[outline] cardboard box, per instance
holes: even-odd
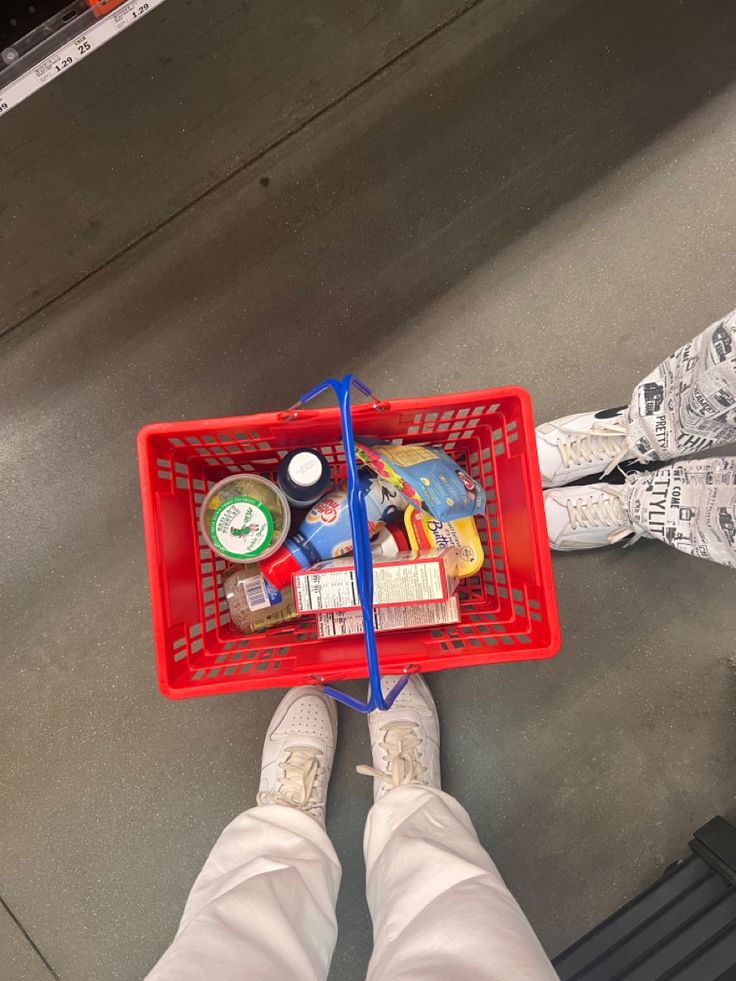
[[[375,631],[384,631],[421,628],[460,622],[460,611],[457,596],[451,596],[447,601],[389,607],[373,608]],[[324,612],[317,614],[318,631],[320,638],[328,638],[359,634],[365,632],[361,610],[339,610],[341,611]]]
[[[457,565],[457,553],[455,547],[423,553],[403,553],[391,558],[374,558],[373,569],[374,591],[374,607],[385,607],[442,602],[449,599],[458,584],[454,572]],[[298,613],[360,609],[353,555],[321,562],[307,570],[294,573],[293,580],[294,595]]]

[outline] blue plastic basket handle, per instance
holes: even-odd
[[[373,614],[373,566],[364,490],[359,479],[351,414],[351,386],[355,386],[360,392],[372,399],[375,405],[379,404],[378,399],[362,381],[349,374],[340,380],[328,379],[311,389],[289,411],[296,410],[329,388],[335,391],[338,402],[341,419],[341,427],[347,470],[347,488],[355,564],[356,583],[360,600],[364,626],[364,637],[370,684],[369,700],[364,703],[329,686],[323,686],[324,693],[362,713],[388,709],[408,681],[408,674],[402,677],[385,697],[382,693]]]

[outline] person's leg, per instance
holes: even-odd
[[[326,793],[335,750],[337,719],[334,703],[315,688],[296,688],[286,695],[274,716],[265,740],[258,806],[241,814],[225,830],[214,847],[192,889],[174,941],[150,973],[148,981],[325,981],[337,935],[334,909],[340,882],[340,864],[324,828]]]
[[[736,458],[713,458],[715,459],[682,461],[630,479],[622,491],[621,502],[635,528],[647,537],[659,539],[688,554],[736,568]]]
[[[557,977],[530,924],[505,885],[491,858],[480,844],[469,817],[457,801],[440,789],[438,720],[431,695],[420,675],[414,675],[389,711],[369,716],[374,766],[358,768],[374,776],[375,803],[368,817],[364,842],[368,901],[373,921],[374,948],[367,981],[552,981]],[[387,692],[397,679],[390,677],[382,680]]]
[[[629,474],[623,487],[604,483],[546,489],[544,493],[545,509],[550,546],[557,551],[592,549],[619,542],[631,543],[641,537],[657,539],[686,553],[736,568],[736,457],[684,461],[641,474]]]
[[[713,446],[736,442],[736,310],[709,327],[666,359],[635,387],[626,415],[629,442],[641,462],[671,459],[692,454]]]
[[[538,426],[536,440],[543,486],[547,488],[564,486],[576,481],[594,478],[620,464],[634,459],[643,464],[691,454],[714,445],[724,445],[736,441],[736,311],[709,327],[669,357],[635,387],[628,406],[569,415]]]

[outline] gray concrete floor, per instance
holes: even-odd
[[[326,374],[353,370],[390,397],[513,383],[530,389],[540,418],[623,402],[642,373],[734,303],[735,7],[719,0],[531,2],[525,7],[488,1],[470,5],[440,31],[424,26],[385,71],[373,74],[387,54],[379,44],[365,60],[365,84],[337,87],[333,107],[233,163],[234,174],[187,208],[187,193],[207,175],[195,150],[167,158],[179,198],[149,226],[150,208],[131,180],[113,205],[103,178],[80,201],[77,228],[53,227],[59,254],[44,246],[37,309],[30,317],[26,287],[13,292],[13,240],[41,239],[49,205],[28,166],[6,184],[5,315],[10,328],[0,351],[3,582],[1,896],[58,976],[73,981],[140,979],[170,940],[192,879],[222,826],[254,799],[263,731],[280,694],[276,691],[169,704],[155,690],[135,465],[134,432],[147,421],[233,414],[279,407]],[[718,812],[734,817],[734,584],[727,570],[643,542],[635,548],[559,557],[555,563],[565,647],[552,662],[444,672],[428,678],[442,713],[444,785],[458,796],[552,955],[634,894],[683,851],[690,831]],[[369,753],[364,719],[341,712],[341,738],[332,782],[328,826],[345,865],[332,981],[359,978],[371,951],[356,810],[368,810],[371,786],[353,770]],[[83,65],[16,113],[12,126],[38,133],[43,113],[53,113],[91,80]],[[245,145],[250,135],[202,61],[191,64],[191,88],[209,93],[214,129]],[[0,920],[0,940],[15,981],[53,976],[9,918]],[[112,228],[90,265],[75,252],[90,221]],[[164,58],[191,43],[171,17]],[[173,139],[164,122],[142,138],[163,145]],[[156,88],[136,93],[152,113]],[[324,51],[312,71],[330,73]],[[437,24],[454,12],[436,5]],[[137,153],[132,121],[130,167]],[[144,238],[115,259],[122,244]]]

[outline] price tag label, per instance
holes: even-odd
[[[147,2],[140,2],[126,4],[115,12],[114,16],[119,25],[121,25],[119,29],[128,26],[136,20],[149,12],[149,10],[158,5],[163,0],[147,0]]]
[[[54,53],[0,90],[0,115],[5,113],[56,77],[63,73],[113,37],[161,4],[165,0],[128,0],[130,1],[94,24],[86,31],[65,44]]]

